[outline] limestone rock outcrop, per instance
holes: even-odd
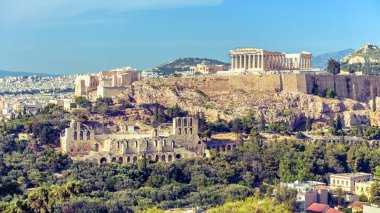
[[[177,105],[183,109],[193,114],[202,111],[211,120],[216,120],[218,116],[224,119],[229,120],[246,115],[249,113],[254,114],[258,119],[262,112],[267,122],[283,122],[288,124],[289,128],[297,128],[303,125],[307,117],[311,118],[315,121],[323,122],[327,125],[331,118],[339,114],[347,126],[362,124],[366,122],[370,109],[369,104],[349,99],[329,99],[298,92],[289,92],[263,91],[251,90],[245,85],[241,86],[237,85],[229,85],[223,84],[224,78],[222,84],[218,79],[208,80],[203,83],[208,86],[200,87],[192,83],[193,79],[184,79],[173,80],[173,78],[168,79],[160,79],[137,82],[134,86],[133,92],[127,91],[123,95],[135,100],[136,105],[140,105],[158,103],[164,106],[169,107]]]

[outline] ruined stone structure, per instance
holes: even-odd
[[[192,74],[199,73],[200,73],[204,75],[210,74],[214,74],[218,72],[219,71],[224,71],[225,69],[224,65],[219,65],[201,64],[197,64],[196,66],[192,67],[190,67],[190,72],[194,73]]]
[[[205,146],[198,134],[198,120],[192,117],[173,118],[172,134],[160,134],[159,128],[154,128],[151,134],[139,134],[129,133],[119,128],[107,126],[107,124],[89,123],[87,124],[79,123],[74,120],[71,121],[70,125],[61,136],[61,146],[63,152],[74,158],[84,160],[90,160],[102,163],[107,162],[134,163],[145,155],[147,159],[159,162],[170,162],[176,159],[193,157],[205,155]],[[113,133],[112,129],[117,129],[117,133]]]
[[[96,97],[111,97],[119,94],[123,91],[128,87],[132,85],[132,83],[140,79],[140,73],[133,69],[129,67],[124,67],[126,68],[121,68],[109,71],[103,71],[97,74],[84,75],[76,77],[75,88],[75,96],[88,96],[92,92],[96,92]]]
[[[273,70],[311,70],[311,53],[305,52],[297,54],[284,54],[286,53],[268,51],[263,49],[249,48],[240,48],[230,51],[231,65],[231,71],[244,72],[261,72]]]

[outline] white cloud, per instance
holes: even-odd
[[[4,22],[20,22],[28,20],[35,20],[65,17],[76,16],[86,12],[99,10],[120,12],[136,10],[161,9],[166,8],[188,7],[201,6],[212,6],[217,5],[223,2],[223,0],[0,0],[0,21]]]

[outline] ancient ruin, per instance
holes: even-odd
[[[61,145],[62,151],[74,159],[95,161],[101,163],[109,162],[130,163],[135,163],[139,159],[145,157],[150,160],[157,162],[171,162],[176,159],[206,156],[206,148],[211,149],[201,139],[198,135],[198,119],[191,117],[179,117],[173,119],[171,132],[159,127],[151,128],[151,132],[134,130],[139,128],[138,126],[118,125],[110,122],[106,123],[90,122],[82,123],[72,120],[69,126],[61,136]],[[228,143],[225,147],[219,149],[231,150],[233,145]]]

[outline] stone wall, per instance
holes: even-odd
[[[171,78],[156,80],[149,79],[135,83],[136,87],[146,84],[154,85],[158,88],[163,85],[171,88],[194,89],[198,89],[208,95],[224,95],[234,93],[235,91],[254,92],[254,91],[277,92],[283,91],[288,92],[301,92],[307,94],[311,94],[315,83],[319,91],[323,91],[329,89],[334,89],[338,97],[343,98],[348,98],[359,101],[365,102],[373,98],[373,95],[380,96],[380,76],[354,76],[340,75],[336,76],[328,75],[296,74],[284,73],[282,74],[245,75],[227,76],[219,76],[175,78]]]
[[[305,75],[306,79],[307,93],[312,95],[312,90],[314,83],[318,86],[318,90],[321,91],[331,88],[334,89],[338,97],[343,98],[348,98],[364,102],[369,100],[373,98],[373,96],[380,96],[380,76],[347,76],[341,75],[337,76],[325,75]]]

